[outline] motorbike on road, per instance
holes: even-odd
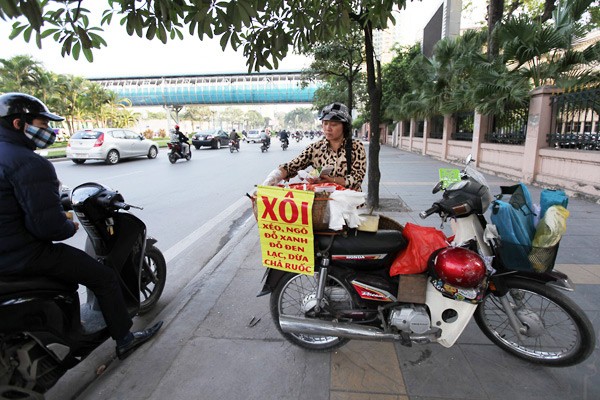
[[[281,146],[283,151],[287,150],[287,149],[289,146],[289,140],[286,138],[285,138],[281,140]]]
[[[167,144],[169,150],[168,157],[169,161],[173,164],[180,159],[184,159],[188,161],[192,158],[191,149],[192,148],[188,148],[187,152],[183,155],[183,148],[181,142],[170,142]]]
[[[235,151],[239,152],[240,147],[239,140],[230,140],[229,145],[230,152],[232,153]]]
[[[441,182],[434,188],[434,193],[443,190],[443,197],[420,215],[423,219],[433,214],[453,223],[454,238],[450,246],[439,249],[429,257],[428,268],[422,274],[390,276],[390,269],[396,256],[407,248],[407,242],[401,233],[402,228],[372,232],[351,232],[347,234],[315,232],[315,272],[313,276],[267,268],[263,289],[258,296],[270,294],[270,309],[277,329],[291,343],[312,351],[330,351],[343,345],[351,339],[394,341],[409,346],[414,343],[438,343],[445,347],[452,347],[472,318],[483,333],[498,347],[521,359],[546,366],[563,367],[577,364],[585,360],[595,348],[595,335],[592,324],[582,309],[572,300],[560,292],[574,290],[565,274],[552,270],[556,253],[545,271],[524,270],[505,262],[499,255],[503,245],[493,225],[487,222],[484,214],[493,200],[484,177],[471,166],[470,155],[458,181],[444,188]],[[414,298],[406,294],[416,287],[423,294]],[[414,287],[404,285],[413,281],[422,282]]]
[[[270,146],[270,139],[262,139],[261,142],[261,152],[267,152]]]
[[[0,399],[43,398],[42,394],[51,388],[70,369],[74,367],[110,337],[95,296],[88,289],[86,302],[81,305],[77,286],[44,277],[14,277],[0,277],[0,386]],[[137,207],[125,203],[122,195],[101,184],[90,182],[78,186],[69,193],[61,194],[63,208],[74,211],[87,235],[85,250],[91,256],[114,269],[117,274],[130,317],[146,313],[155,307],[165,287],[166,275],[166,263],[162,253],[155,245],[157,240],[147,235],[146,226],[142,220],[126,210]]]

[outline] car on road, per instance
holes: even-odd
[[[224,130],[220,129],[211,129],[209,130],[199,131],[195,133],[192,138],[192,144],[196,149],[200,149],[202,147],[210,147],[214,149],[219,149],[223,146],[229,146],[229,136]]]
[[[261,130],[249,130],[245,139],[247,143],[261,143]]]
[[[71,160],[76,164],[82,164],[87,160],[104,160],[106,164],[114,164],[118,163],[120,159],[143,156],[147,156],[150,160],[156,158],[158,153],[158,146],[154,141],[146,139],[144,136],[130,130],[119,128],[94,128],[77,131],[73,134],[69,140],[66,150],[66,157]]]

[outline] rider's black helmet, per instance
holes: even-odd
[[[45,104],[35,97],[33,96],[22,93],[16,93],[6,93],[0,96],[0,118],[8,117],[14,115],[28,115],[45,117],[53,121],[63,121],[64,118],[50,112]]]

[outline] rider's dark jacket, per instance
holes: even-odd
[[[75,229],[73,222],[67,219],[60,203],[59,182],[54,168],[50,162],[33,151],[35,147],[34,143],[23,134],[0,126],[0,274],[16,272],[22,269],[26,263],[41,252],[45,244],[66,239],[74,235]]]
[[[175,133],[177,136],[177,140],[178,138],[179,142],[185,143],[189,143],[189,138],[184,134],[181,131],[177,130],[176,129]]]

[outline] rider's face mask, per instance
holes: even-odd
[[[38,127],[25,123],[24,133],[27,137],[33,141],[37,148],[47,148],[55,142],[56,136],[54,130],[50,128],[46,128]]]

